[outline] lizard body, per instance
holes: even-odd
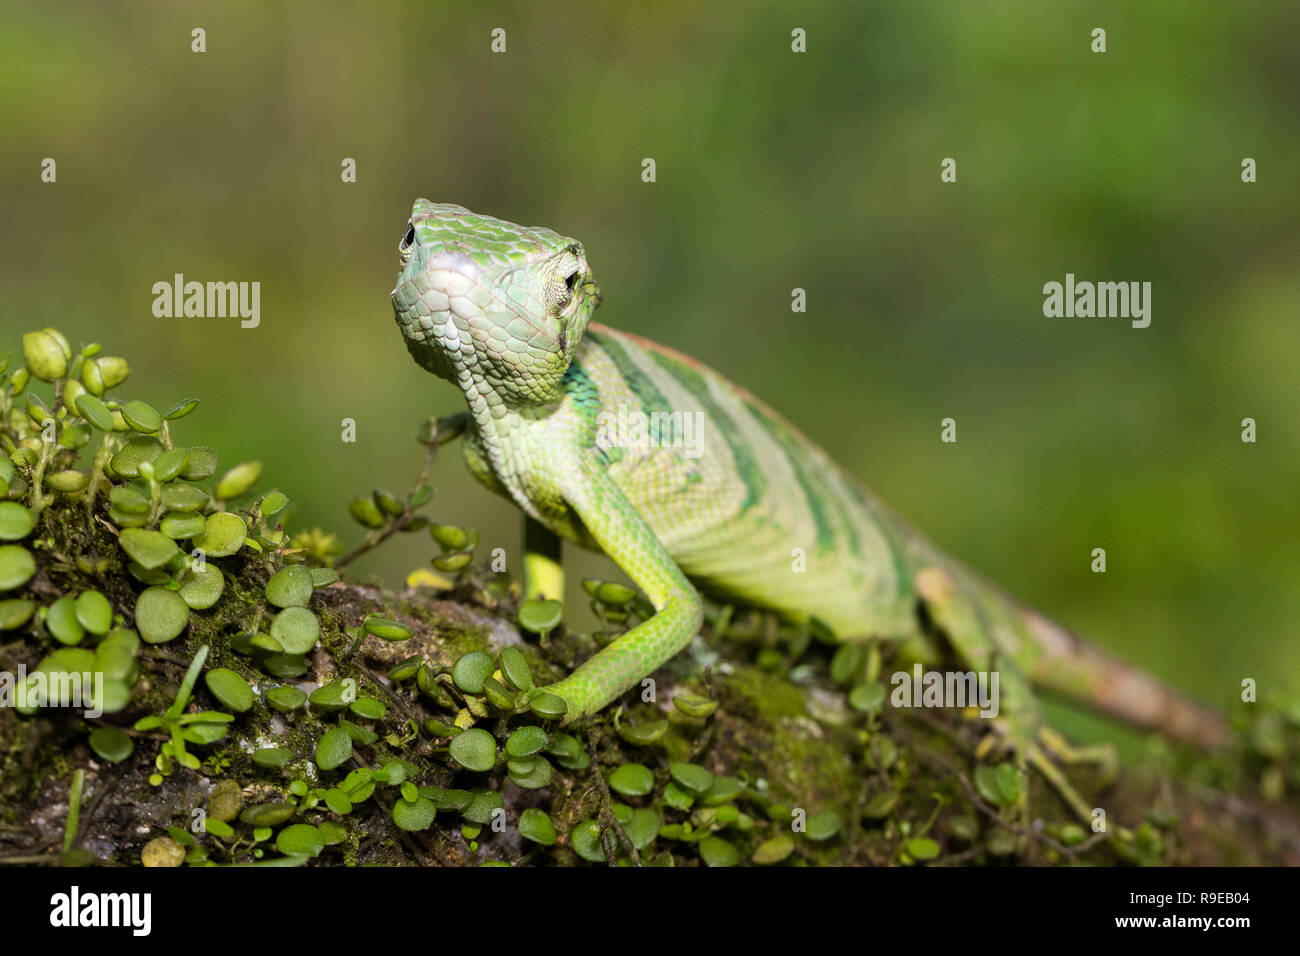
[[[773,409],[710,369],[661,345],[590,322],[600,297],[581,243],[542,227],[523,227],[454,206],[417,199],[399,249],[403,267],[391,299],[408,350],[421,366],[461,387],[470,409],[465,456],[474,475],[554,534],[606,552],[648,597],[657,611],[550,689],[567,701],[570,719],[599,710],[680,651],[697,634],[702,618],[700,591],[773,610],[795,620],[815,615],[844,640],[883,638],[923,643],[936,632],[973,668],[1000,670],[1002,706],[1017,729],[1015,745],[1028,749],[1040,724],[1030,678],[1144,726],[1203,743],[1217,743],[1223,729],[1218,717],[1092,648],[1017,603],[927,542]]]

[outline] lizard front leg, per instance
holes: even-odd
[[[611,643],[563,680],[544,689],[564,699],[568,705],[565,723],[600,710],[685,648],[698,632],[704,615],[700,597],[645,520],[606,473],[595,472],[565,491],[566,499],[600,547],[648,597],[657,612]]]

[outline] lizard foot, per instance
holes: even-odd
[[[1019,721],[1012,721],[1010,726],[1003,726],[985,738],[976,749],[976,757],[984,760],[994,749],[1003,749],[1024,767],[1031,768],[1049,784],[1077,817],[1084,823],[1092,823],[1094,810],[1064,773],[1061,764],[1067,767],[1094,765],[1098,770],[1100,787],[1108,786],[1118,774],[1118,754],[1111,743],[1082,746],[1072,745],[1061,734],[1041,723],[1032,732]],[[1027,812],[1028,808],[1022,793],[1021,809]]]

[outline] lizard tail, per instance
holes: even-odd
[[[1226,719],[1214,710],[1171,689],[1152,676],[1091,645],[1073,633],[1034,612],[1025,610],[1022,614],[1035,641],[1037,653],[1027,675],[1034,684],[1104,714],[1146,730],[1156,731],[1207,751],[1224,745],[1231,739]]]

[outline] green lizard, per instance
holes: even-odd
[[[1066,756],[1064,745],[1047,731],[1029,686],[1032,681],[1149,728],[1207,746],[1225,735],[1220,717],[1097,651],[1015,602],[934,547],[835,464],[828,455],[758,399],[697,362],[645,339],[590,322],[601,296],[580,243],[546,228],[529,228],[423,199],[416,201],[399,246],[402,269],[391,299],[407,347],[420,366],[460,387],[469,403],[464,456],[477,479],[515,503],[526,514],[526,591],[560,597],[559,537],[605,552],[644,591],[656,611],[549,689],[568,703],[567,721],[599,711],[684,648],[702,627],[701,592],[775,611],[790,619],[819,618],[843,641],[883,637],[900,641],[919,659],[933,659],[946,645],[971,669],[999,671],[1001,728],[1009,743],[1066,793],[1077,812],[1088,813],[1039,745]]]

